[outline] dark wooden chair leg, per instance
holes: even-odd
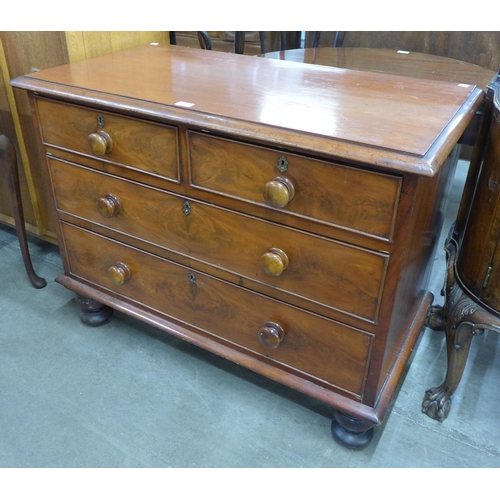
[[[212,43],[207,31],[197,31],[198,40],[201,48],[205,50],[212,50]]]
[[[235,54],[242,54],[244,53],[245,43],[245,31],[235,31],[234,50]]]
[[[45,287],[47,283],[46,280],[38,276],[34,270],[29,252],[22,205],[17,160],[14,146],[9,138],[2,133],[0,136],[0,161],[3,165],[9,182],[9,190],[11,194],[14,219],[18,239],[24,263],[29,279],[34,287],[39,289]]]

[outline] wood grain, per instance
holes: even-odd
[[[307,372],[313,377],[358,396],[362,395],[371,338],[368,334],[299,310],[200,273],[192,273],[190,269],[136,250],[69,225],[62,224],[71,274],[99,285],[115,293],[129,298],[140,304],[146,304],[164,314],[249,350],[261,357],[268,358],[290,369]],[[282,325],[286,332],[285,338],[278,349],[268,349],[259,342],[259,331],[268,321],[274,321]],[[115,284],[108,276],[108,269],[118,262],[124,262],[130,270],[130,279],[122,285]]]
[[[219,123],[224,129],[235,131],[244,126],[248,133],[254,133],[254,124],[260,136],[269,136],[271,126],[276,141],[281,142],[281,129],[292,132],[296,144],[309,143],[306,147],[317,146],[328,138],[327,150],[334,149],[339,156],[352,155],[355,159],[395,168],[412,156],[410,168],[419,172],[428,168],[432,173],[445,158],[430,158],[433,164],[429,165],[425,155],[432,150],[438,136],[441,140],[440,151],[445,157],[466,128],[466,122],[457,113],[464,102],[470,99],[470,107],[462,108],[461,112],[474,114],[484,96],[473,91],[475,87],[463,88],[454,83],[427,81],[424,87],[421,80],[391,75],[342,70],[335,68],[191,49],[173,46],[143,46],[100,58],[50,69],[12,83],[27,88],[35,84],[42,93],[44,84],[49,88],[82,92],[87,100],[97,90],[101,97],[113,96],[113,103],[139,98],[141,105],[153,110],[159,105],[174,116],[202,119],[206,125]],[[129,78],[129,67],[149,81],[145,90],[141,79]],[[198,84],[210,81],[210,90],[200,93]],[[179,101],[194,104],[187,110]]]
[[[494,310],[500,310],[500,297],[498,291],[500,287],[500,275],[498,261],[500,250],[499,245],[500,223],[500,176],[498,167],[500,160],[500,112],[499,107],[495,107],[491,117],[489,137],[484,153],[484,157],[478,179],[459,253],[456,266],[457,274],[470,292]]]
[[[294,198],[283,210],[288,213],[366,233],[391,241],[402,177],[386,175],[332,163],[323,162],[273,149],[262,148],[193,132],[189,132],[189,140],[191,185],[255,203],[265,204],[263,193],[265,184],[277,176],[282,175],[290,179],[295,188]],[[280,157],[285,157],[288,166],[286,172],[282,174],[278,168]]]
[[[65,31],[65,36],[68,53],[69,62],[75,62],[116,52],[134,47],[151,43],[168,43],[168,32],[164,31]]]
[[[101,55],[134,46],[147,44],[154,41],[167,42],[168,32],[144,32],[138,31],[90,32],[38,31],[0,31],[0,41],[5,52],[5,64],[1,63],[1,72],[6,86],[0,84],[0,125],[15,144],[20,160],[19,168],[23,203],[27,228],[30,233],[57,244],[55,222],[52,217],[50,194],[46,189],[47,181],[43,176],[44,169],[41,168],[39,150],[33,126],[33,119],[26,93],[10,88],[8,83],[10,79],[36,70],[40,70],[93,56]],[[13,225],[12,214],[7,201],[9,197],[4,188],[0,185],[0,221]],[[14,103],[7,101],[8,90],[13,93]]]
[[[490,69],[474,64],[467,63],[462,60],[416,52],[404,50],[376,49],[365,47],[343,47],[339,48],[327,47],[320,47],[316,49],[308,48],[266,53],[262,57],[355,70],[389,74],[409,77],[452,82],[459,84],[468,84],[477,86],[486,92],[488,84],[496,73]]]
[[[109,113],[99,112],[76,106],[64,105],[50,100],[40,99],[37,106],[43,140],[46,145],[59,147],[85,155],[95,156],[88,142],[89,135],[101,131],[106,132],[112,139],[113,147],[111,152],[96,156],[102,161],[127,166],[134,169],[149,172],[175,181],[179,181],[179,163],[177,151],[177,128],[132,119]],[[99,116],[103,121],[103,126],[99,126]]]
[[[123,132],[128,138],[118,150],[127,156],[127,147],[144,147],[135,160],[154,158],[154,144],[138,141],[142,130],[131,128],[131,122],[174,131],[179,174],[177,183],[142,168],[88,154],[72,139],[80,118],[59,121],[53,112],[47,113],[39,132],[54,128],[55,137],[70,137],[69,147],[48,141],[45,145],[57,205],[65,275],[58,280],[75,291],[161,327],[305,393],[338,404],[337,408],[373,423],[387,410],[432,298],[426,289],[440,225],[442,202],[456,162],[455,145],[484,100],[484,91],[451,83],[173,47],[147,46],[34,74],[14,81],[13,85],[30,91],[34,103],[59,100],[64,115],[77,105],[85,113],[100,113],[122,119],[111,137]],[[284,209],[270,208],[263,200],[262,189],[278,172],[294,186]],[[262,255],[279,256],[281,265],[277,272],[262,269]],[[278,169],[282,155],[289,157],[287,169]],[[264,346],[258,338],[262,331],[273,348]],[[120,141],[113,139],[113,154]]]
[[[408,51],[451,58],[483,67],[492,71],[497,71],[500,66],[500,32],[496,31],[346,31],[344,40],[343,47],[399,50]],[[322,32],[320,39],[320,46],[332,47],[335,32]],[[310,46],[312,32],[306,34],[306,47]]]
[[[186,216],[183,210],[185,198],[94,172],[53,159],[49,159],[57,206],[59,210],[96,222],[120,232],[156,244],[194,259],[268,285],[270,296],[277,289],[318,303],[332,310],[331,314],[338,310],[375,322],[388,259],[387,255],[362,249],[305,233],[189,199],[190,213]],[[260,257],[274,247],[282,249],[289,257],[289,265],[281,276],[270,276],[261,269]],[[120,200],[121,212],[110,218],[102,216],[97,208],[98,199],[110,193]]]

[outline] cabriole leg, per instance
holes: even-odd
[[[33,287],[39,289],[45,287],[47,283],[45,279],[37,275],[33,267],[29,252],[25,224],[21,195],[19,180],[19,174],[15,149],[11,140],[0,131],[0,163],[4,164],[5,171],[8,179],[10,193],[12,198],[12,207],[16,231],[23,260],[28,277]]]
[[[451,406],[451,398],[457,389],[464,371],[473,337],[482,334],[485,329],[499,331],[498,321],[462,290],[455,276],[455,264],[457,249],[457,245],[454,239],[450,237],[447,241],[445,247],[447,254],[447,266],[446,281],[444,289],[445,302],[441,312],[437,309],[431,312],[435,317],[432,322],[428,320],[428,327],[439,326],[439,321],[434,321],[442,313],[442,325],[446,335],[447,351],[447,369],[444,382],[440,386],[431,388],[426,391],[422,404],[422,412],[441,423],[448,417]]]
[[[429,417],[442,422],[448,417],[451,406],[451,398],[458,386],[462,377],[468,356],[473,335],[472,325],[466,323],[462,323],[457,327],[453,327],[446,332],[448,366],[444,382],[439,386],[427,390],[422,404],[422,411]]]

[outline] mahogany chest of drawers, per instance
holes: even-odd
[[[120,310],[333,406],[336,410],[332,431],[337,440],[350,447],[365,447],[384,416],[433,299],[426,289],[447,184],[453,172],[453,148],[483,99],[483,92],[473,87],[167,46],[147,46],[35,73],[12,81],[13,86],[29,90],[41,152],[45,155],[64,267],[59,283],[76,292],[82,320],[95,326],[108,319],[112,309]]]

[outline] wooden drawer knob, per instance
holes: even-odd
[[[268,322],[259,330],[259,339],[262,344],[266,347],[276,349],[280,344],[285,336],[285,331],[282,326],[277,323],[273,322]]]
[[[264,198],[267,204],[276,208],[283,208],[292,200],[295,194],[295,189],[293,184],[288,178],[279,176],[273,179],[266,184],[264,190]]]
[[[105,196],[98,199],[96,204],[99,212],[103,217],[109,218],[120,213],[121,209],[121,203],[119,199],[115,195],[111,194],[106,194]]]
[[[108,274],[111,280],[117,285],[122,285],[125,281],[129,280],[131,275],[130,270],[126,264],[120,262],[113,266],[108,269]]]
[[[278,248],[271,248],[270,250],[262,255],[260,259],[260,264],[263,271],[267,274],[271,276],[280,276],[287,267],[288,267],[289,261],[288,257],[284,251]]]
[[[91,133],[88,137],[88,144],[91,151],[94,155],[101,156],[112,151],[113,147],[113,141],[111,137],[107,132],[101,130],[95,133]]]

